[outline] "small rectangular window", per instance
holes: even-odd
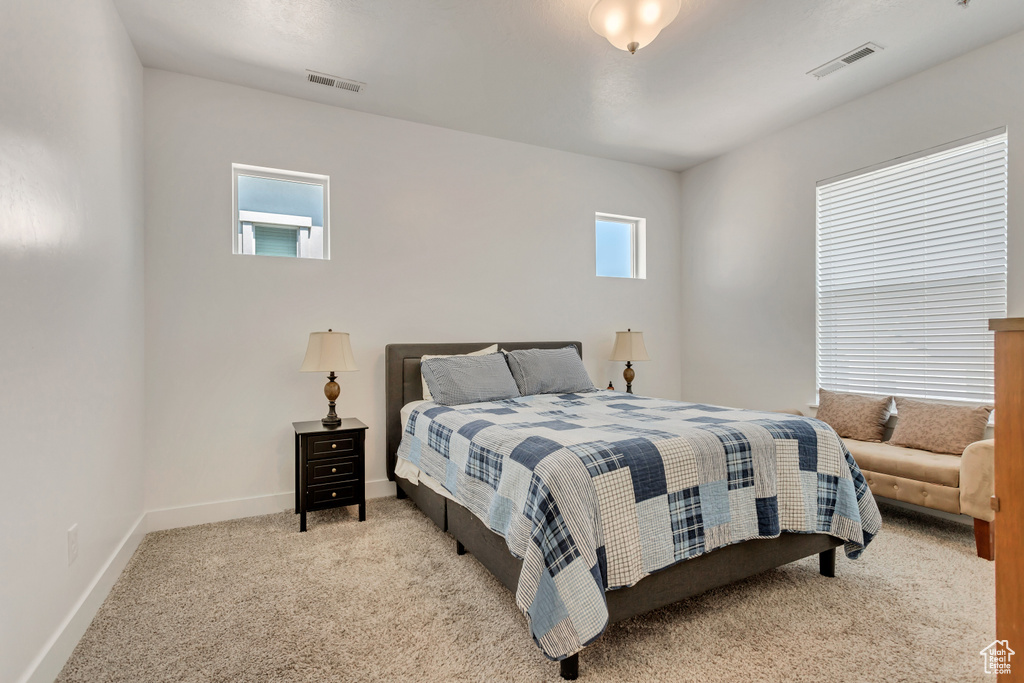
[[[329,176],[233,164],[233,253],[298,258],[329,259]]]
[[[645,219],[596,213],[596,274],[600,277],[612,277],[642,279],[646,279],[645,236]]]

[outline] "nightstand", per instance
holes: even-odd
[[[344,418],[340,426],[327,428],[320,421],[294,422],[295,440],[296,513],[300,514],[300,532],[306,531],[306,512],[311,511],[353,505],[359,505],[359,521],[365,521],[365,433],[367,426],[355,418]]]

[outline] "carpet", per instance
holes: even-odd
[[[558,681],[558,668],[535,647],[512,595],[469,555],[456,556],[454,543],[407,500],[369,500],[366,523],[357,522],[355,507],[311,513],[308,533],[298,534],[298,517],[288,512],[147,534],[58,678],[59,683],[179,681]],[[610,627],[580,658],[581,681],[984,681],[981,650],[994,639],[994,565],[976,557],[969,527],[886,506],[883,531],[858,561],[839,556],[836,579],[820,577],[815,556]]]

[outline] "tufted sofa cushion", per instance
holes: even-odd
[[[879,443],[866,442],[850,439],[844,439],[845,444],[860,468],[872,472],[955,488],[960,485],[961,457]]]
[[[864,471],[865,477],[874,497],[886,498],[954,514],[959,514],[963,512],[960,505],[960,493],[959,489],[904,478],[891,475]]]

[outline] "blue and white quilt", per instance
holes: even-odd
[[[757,538],[775,538],[782,532],[826,533],[845,541],[846,555],[856,559],[882,527],[879,512],[860,470],[836,433],[824,423],[810,418],[648,398],[619,392],[601,391],[583,394],[537,395],[449,408],[426,402],[411,412],[397,456],[414,464],[507,541],[511,553],[524,561],[516,597],[539,647],[552,659],[562,659],[582,649],[603,632],[609,620],[604,591],[633,585],[648,574],[730,544]]]

